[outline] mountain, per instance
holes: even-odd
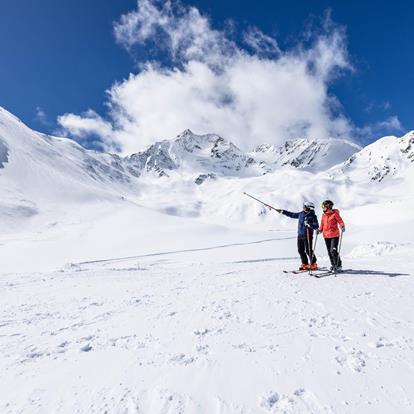
[[[392,136],[384,137],[367,146],[360,151],[352,155],[347,161],[333,169],[329,175],[334,179],[343,176],[356,183],[369,181],[386,183],[393,179],[406,179],[408,174],[414,172],[414,131],[412,131],[399,138]]]
[[[72,140],[54,137],[32,131],[14,116],[0,107],[0,169],[11,158],[7,174],[14,174],[13,181],[23,180],[25,185],[34,190],[41,184],[40,176],[48,174],[59,190],[72,185],[80,191],[86,183],[105,191],[111,186],[116,192],[123,191],[140,176],[147,174],[163,177],[170,177],[173,173],[191,178],[197,184],[201,184],[207,179],[214,179],[218,177],[249,177],[260,176],[285,166],[320,171],[329,167],[336,161],[344,161],[351,154],[358,150],[358,146],[349,142],[340,140],[312,140],[304,139],[286,142],[283,146],[277,147],[264,144],[256,148],[253,152],[245,153],[229,141],[215,134],[197,135],[187,129],[174,139],[156,142],[144,151],[124,157],[87,150]],[[55,182],[60,177],[66,176],[63,187],[61,182]],[[50,175],[50,168],[57,171]],[[34,170],[36,174],[30,174],[28,170]],[[48,192],[53,193],[51,186]],[[20,169],[18,174],[14,169]]]
[[[131,172],[137,176],[142,172],[154,171],[160,176],[168,176],[170,171],[176,170],[187,171],[197,171],[201,177],[212,178],[218,176],[237,176],[242,177],[263,175],[285,166],[312,171],[322,171],[347,159],[362,148],[349,141],[336,139],[326,140],[306,139],[290,140],[280,147],[267,144],[258,145],[253,152],[244,153],[234,144],[215,134],[197,135],[188,129],[174,139],[157,142],[144,151],[127,157],[126,161],[130,166]]]
[[[347,140],[327,140],[301,139],[287,142],[281,146],[261,145],[246,153],[229,141],[215,134],[197,135],[188,129],[173,139],[156,142],[143,151],[126,157],[87,150],[70,139],[53,137],[33,131],[4,109],[0,109],[0,202],[1,228],[14,228],[46,211],[56,211],[56,218],[67,214],[68,207],[126,199],[169,215],[189,217],[199,217],[212,222],[226,223],[230,220],[243,225],[254,223],[266,225],[271,218],[262,206],[240,197],[243,191],[262,195],[271,203],[292,209],[305,200],[335,199],[337,203],[350,208],[357,200],[360,205],[372,203],[381,196],[385,201],[391,192],[381,189],[399,185],[405,188],[393,190],[393,194],[411,194],[409,177],[413,161],[413,131],[401,138],[385,137],[362,149]]]
[[[104,154],[86,150],[71,139],[53,137],[33,131],[10,113],[0,107],[0,230],[10,228],[13,232],[17,227],[26,226],[42,213],[46,214],[52,222],[55,211],[59,221],[69,211],[87,203],[118,199],[131,189],[131,177],[123,171],[120,158],[116,155]]]
[[[311,171],[323,171],[347,159],[352,155],[362,149],[360,146],[350,141],[341,139],[304,139],[289,140],[280,146],[276,146],[265,144],[259,145],[250,155],[256,160],[260,160],[270,165],[272,169],[289,166]]]
[[[251,175],[259,175],[263,173],[255,160],[251,157],[244,153],[234,144],[215,134],[197,135],[187,129],[173,140],[165,140],[157,142],[142,152],[134,154],[124,159],[130,172],[136,176],[142,175],[141,173],[154,171],[160,176],[169,176],[169,172],[176,170],[191,172],[206,175],[212,177],[218,175],[223,176],[236,175],[240,176]]]

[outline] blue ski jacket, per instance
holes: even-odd
[[[298,237],[306,237],[306,227],[305,223],[307,222],[310,227],[311,236],[314,230],[318,229],[319,226],[317,217],[313,209],[308,212],[303,211],[296,213],[291,212],[284,210],[281,213],[287,216],[298,220]]]

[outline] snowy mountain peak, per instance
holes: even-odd
[[[407,170],[414,166],[414,130],[401,137],[387,136],[379,139],[353,155],[344,163],[333,169],[330,176],[334,178],[344,174],[353,181],[365,181],[367,177],[371,181],[381,182],[385,179],[394,176],[399,176],[403,177],[407,176]]]
[[[401,138],[400,147],[401,152],[406,156],[409,161],[414,162],[414,131],[411,131],[405,135]]]
[[[267,144],[259,145],[251,154],[253,158],[257,159],[270,164],[274,167],[280,167],[289,166],[301,169],[323,171],[347,159],[353,154],[362,148],[353,142],[341,139],[314,139],[304,138],[295,140],[289,140],[280,146],[275,146]]]
[[[213,173],[223,175],[231,175],[247,168],[254,164],[254,160],[250,157],[242,152],[237,146],[216,134],[212,134],[198,135],[187,129],[176,137],[174,140],[165,140],[155,143],[142,152],[132,155],[126,159],[132,169],[138,173],[139,171],[154,172],[161,176],[168,176],[171,171],[180,169],[182,171],[193,172],[197,174],[209,174]]]
[[[8,121],[15,121],[13,122],[23,123],[17,116],[8,111],[4,108],[0,106],[0,124],[3,124]]]
[[[305,139],[291,140],[280,146],[265,144],[259,145],[251,153],[245,153],[233,143],[216,134],[197,135],[188,129],[179,134],[174,140],[165,140],[157,142],[149,147],[144,151],[126,158],[130,168],[138,175],[142,172],[154,172],[160,176],[169,176],[172,171],[177,170],[191,172],[208,177],[217,176],[259,176],[274,171],[279,168],[287,166],[302,169],[320,171],[325,170],[347,159],[361,148],[350,141],[333,139],[327,140]]]

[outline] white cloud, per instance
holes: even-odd
[[[373,137],[371,136],[381,137],[388,134],[403,132],[404,128],[397,116],[389,116],[386,120],[374,123],[370,125],[365,126],[362,128],[357,129],[360,136],[365,137]]]
[[[158,49],[164,49],[176,63],[194,60],[222,65],[225,57],[232,56],[238,52],[237,45],[222,32],[213,29],[207,17],[201,15],[198,9],[194,7],[185,7],[177,1],[138,0],[136,10],[122,16],[114,25],[114,32],[117,42],[128,50],[132,50],[134,46],[139,45],[154,46]]]
[[[400,121],[397,116],[392,116],[390,117],[384,121],[378,123],[377,125],[381,128],[391,130],[401,131],[404,129]]]
[[[39,107],[36,107],[35,114],[35,119],[42,124],[46,126],[50,126],[51,124],[46,113],[43,108]]]
[[[110,122],[106,121],[94,111],[89,110],[80,116],[73,114],[65,114],[58,117],[58,122],[64,130],[58,132],[65,134],[69,133],[82,143],[87,143],[91,136],[99,137],[101,141],[101,145],[96,145],[102,147],[107,151],[119,151],[119,146],[113,138],[114,131]]]
[[[137,9],[121,17],[114,27],[115,39],[133,54],[135,46],[158,51],[168,55],[171,64],[162,66],[160,62],[151,62],[151,55],[146,63],[141,65],[139,72],[116,84],[108,91],[109,121],[91,111],[81,116],[66,113],[57,120],[69,135],[84,139],[90,134],[100,137],[106,150],[121,148],[123,153],[134,152],[159,139],[173,137],[188,127],[197,133],[217,132],[245,149],[264,142],[279,144],[288,138],[305,137],[344,137],[351,138],[356,129],[343,114],[338,99],[329,92],[330,82],[342,71],[352,69],[348,59],[344,29],[331,23],[306,47],[300,44],[290,50],[281,51],[276,40],[254,28],[241,37],[248,48],[241,46],[227,33],[213,28],[208,18],[202,15],[198,9],[167,1],[137,0]]]
[[[263,55],[267,57],[276,57],[280,55],[281,51],[279,47],[276,39],[263,33],[261,30],[256,27],[251,27],[244,35],[243,39],[246,45],[250,47],[258,56]]]

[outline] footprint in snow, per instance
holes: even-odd
[[[184,365],[186,366],[195,362],[195,358],[190,356],[186,356],[186,355],[182,353],[183,354],[178,354],[174,356],[169,360],[180,365]]]
[[[290,395],[282,395],[276,392],[272,391],[261,398],[260,406],[268,411],[272,413],[289,413],[293,412],[302,413],[331,413],[330,409],[322,404],[320,402],[314,393],[303,388],[299,388]]]
[[[65,353],[67,350],[67,348],[70,342],[69,341],[65,341],[63,342],[58,345],[57,346],[58,349],[57,350],[58,353]]]
[[[207,345],[197,345],[196,347],[196,351],[200,354],[201,354],[205,355],[209,353],[209,346]]]
[[[278,402],[280,398],[278,393],[276,392],[271,392],[266,396],[262,397],[261,403],[260,405],[264,408],[268,410],[272,410],[273,408]]]
[[[343,367],[346,365],[351,369],[356,372],[362,373],[367,363],[368,358],[366,354],[361,351],[354,348],[351,350],[347,350],[344,348],[336,345],[335,349],[338,354],[335,359],[338,364]]]
[[[251,353],[256,352],[255,348],[250,346],[245,343],[241,343],[243,344],[233,345],[232,345],[234,349],[239,349],[247,353]]]
[[[394,345],[390,340],[389,342],[386,338],[382,337],[381,337],[376,341],[375,346],[376,348],[391,347]]]
[[[290,397],[286,395],[281,395],[273,391],[263,397],[262,397],[261,401],[260,406],[270,412],[275,413],[286,413],[297,412],[295,409],[295,400],[294,396]]]
[[[85,345],[80,348],[80,351],[83,352],[89,352],[93,349],[91,345],[89,343]]]
[[[199,337],[203,337],[204,336],[208,333],[210,332],[210,330],[206,328],[205,328],[203,329],[202,329],[194,331],[194,334]]]

